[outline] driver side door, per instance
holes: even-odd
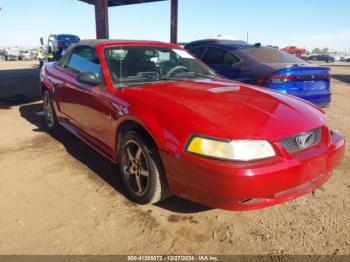
[[[74,129],[73,131],[91,141],[95,141],[105,143],[106,137],[106,120],[109,116],[105,105],[107,102],[103,95],[105,91],[104,78],[99,59],[95,49],[89,46],[77,46],[72,52],[68,60],[63,68],[66,73],[66,76],[59,91],[59,98],[61,111],[64,115],[69,125]],[[100,80],[100,85],[96,86],[92,86],[88,84],[81,83],[77,81],[77,76],[82,72],[93,72]]]

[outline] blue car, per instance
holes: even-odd
[[[327,107],[330,103],[331,99],[330,76],[330,69],[327,67],[321,67],[313,65],[299,58],[272,47],[264,47],[259,44],[252,45],[242,41],[221,40],[212,39],[197,41],[187,44],[185,48],[225,78],[256,85],[262,86],[276,90],[286,94],[290,94],[309,101],[321,107]]]

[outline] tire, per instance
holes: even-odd
[[[124,185],[131,199],[138,204],[153,204],[165,199],[168,195],[168,186],[165,175],[164,169],[157,150],[153,142],[145,139],[138,133],[134,131],[129,131],[121,138],[118,156],[120,171]]]
[[[56,114],[48,91],[45,91],[43,95],[43,100],[44,104],[43,107],[45,120],[46,126],[49,131],[53,131],[58,129],[59,124],[58,123]]]

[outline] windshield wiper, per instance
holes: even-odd
[[[130,86],[139,85],[141,81],[141,83],[145,83],[149,81],[162,81],[160,80],[167,81],[180,81],[187,77],[200,77],[209,78],[211,79],[215,77],[215,75],[211,75],[194,72],[187,72],[183,73],[180,73],[173,76],[160,76],[152,75],[134,76],[122,78],[118,79],[120,80],[115,82],[118,84],[122,87],[126,87]]]
[[[175,74],[174,77],[178,76],[181,77],[198,77],[211,78],[209,79],[215,78],[215,75],[208,74],[204,74],[196,72],[182,72],[184,73]]]
[[[135,76],[122,78],[118,79],[120,81],[115,81],[115,83],[119,85],[121,88],[126,87],[138,85],[151,82],[154,81],[162,81],[160,80],[167,81],[177,81],[181,80],[180,78],[176,78],[164,76],[157,76],[146,75],[142,76]]]

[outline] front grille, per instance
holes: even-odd
[[[286,151],[290,153],[294,153],[305,149],[313,146],[320,143],[321,142],[322,134],[322,130],[321,128],[317,128],[307,132],[298,134],[296,135],[280,139],[279,141],[283,146],[286,150]],[[305,147],[298,144],[297,139],[307,133],[313,134],[313,141],[307,144]]]

